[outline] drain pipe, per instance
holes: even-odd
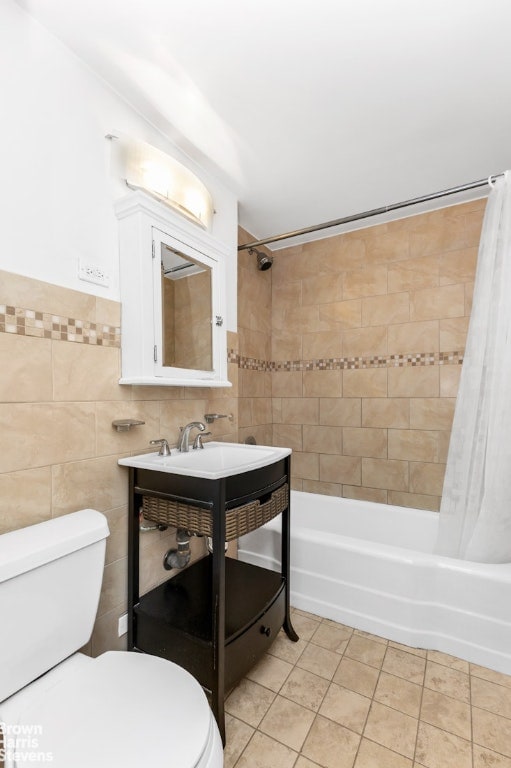
[[[163,561],[163,565],[166,570],[179,569],[185,568],[189,564],[191,556],[190,543],[190,535],[188,531],[184,529],[178,529],[176,533],[176,538],[177,548],[169,549],[164,556]]]
[[[213,551],[213,538],[208,536],[206,538],[206,545],[208,550],[212,555]],[[228,549],[228,543],[226,540],[224,550],[226,553]]]

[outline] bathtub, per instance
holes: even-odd
[[[291,497],[291,605],[309,612],[414,647],[438,650],[511,675],[511,564],[484,564],[458,560],[433,554],[438,524],[438,513],[293,491]],[[280,563],[280,517],[240,539],[238,557],[245,561],[276,570]]]

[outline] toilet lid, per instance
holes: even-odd
[[[196,680],[181,667],[153,655],[120,652],[107,652],[67,677],[43,696],[28,704],[20,716],[20,723],[28,727],[38,726],[29,749],[18,751],[18,768],[34,768],[34,751],[56,768],[138,768],[142,766],[173,766],[181,768],[195,768],[208,742],[212,716],[205,694]]]

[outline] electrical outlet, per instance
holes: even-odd
[[[79,279],[88,282],[105,287],[109,287],[109,274],[105,269],[98,265],[91,264],[80,260],[79,262],[78,275]]]
[[[128,617],[127,613],[126,613],[119,617],[118,624],[118,636],[120,637],[127,633],[128,629]]]

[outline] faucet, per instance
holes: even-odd
[[[180,437],[178,443],[178,450],[182,452],[188,452],[189,448],[189,441],[190,431],[195,428],[199,429],[201,433],[206,429],[205,425],[201,422],[194,421],[188,424],[183,428],[181,428],[181,432]]]

